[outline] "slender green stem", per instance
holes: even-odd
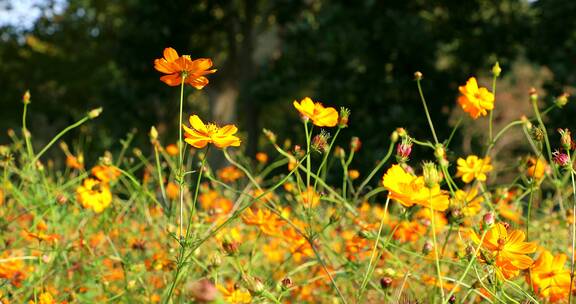
[[[183,118],[183,100],[185,79],[186,75],[182,75],[182,79],[180,89],[179,114],[179,122],[178,129],[179,133],[178,142],[178,171],[177,173],[179,185],[180,216],[179,229],[179,238],[181,239],[183,235],[183,219],[184,197],[184,181],[183,172],[186,170],[183,167],[183,136],[182,132]]]
[[[573,203],[572,218],[572,249],[571,256],[570,279],[570,287],[568,290],[569,295],[569,299],[568,303],[573,303],[571,302],[572,296],[572,288],[574,281],[575,272],[575,267],[576,233],[576,190],[574,166],[572,159],[570,155],[570,151],[568,148],[567,153],[570,160],[569,167],[572,185],[572,190],[574,199]]]
[[[341,128],[338,128],[334,136],[333,137],[328,149],[324,154],[322,161],[317,171],[316,175],[319,176],[320,176],[321,171],[324,167],[326,163],[331,151],[334,144],[340,132]],[[317,179],[314,183],[314,190],[316,190],[317,184]]]
[[[382,216],[377,236],[376,241],[374,245],[369,263],[368,268],[363,279],[360,289],[357,296],[357,303],[361,303],[362,296],[364,291],[373,271],[373,267],[372,267],[378,246],[383,227],[385,220],[387,216],[387,212],[390,199],[388,195],[385,205],[384,212]]]
[[[389,145],[388,150],[385,156],[380,161],[376,166],[370,173],[362,182],[356,191],[355,195],[354,196],[353,202],[356,206],[358,198],[358,197],[362,191],[364,189],[374,176],[382,167],[388,160],[391,156],[393,152],[394,144],[395,144],[392,140]]]
[[[494,110],[493,108],[490,112],[489,117],[489,143],[491,143],[493,138],[493,114]],[[493,76],[492,87],[492,93],[494,97],[494,102],[495,104],[496,92],[496,82],[497,76],[495,75]]]
[[[158,181],[160,186],[162,198],[164,203],[165,208],[166,207],[168,206],[168,202],[164,185],[164,182],[160,160],[157,146],[158,145],[154,144],[155,160],[156,165],[156,169],[158,173]]]
[[[310,151],[311,145],[310,143],[311,139],[311,135],[313,130],[313,126],[309,132],[308,127],[308,121],[306,120],[305,119],[304,123],[306,138],[306,150],[308,154],[306,161],[307,174],[306,175],[306,187],[308,188],[310,185],[311,155]]]
[[[41,151],[36,155],[32,161],[32,164],[35,164],[44,153],[56,142],[69,131],[81,125],[85,122],[91,118],[88,116],[86,116],[81,119],[75,123],[67,127],[58,133]]]
[[[28,102],[25,102],[24,105],[22,119],[22,127],[23,137],[24,137],[27,150],[28,156],[29,159],[33,159],[34,156],[33,149],[30,139],[30,133],[27,128],[27,114]]]
[[[445,301],[445,294],[444,290],[441,270],[440,261],[438,253],[437,239],[436,236],[435,215],[435,211],[432,207],[432,193],[429,189],[429,196],[431,223],[432,229],[431,233],[432,233],[434,251],[434,255],[436,270],[439,282],[439,288],[441,293],[442,303],[446,302]]]
[[[437,144],[439,143],[433,124],[431,119],[427,105],[421,86],[420,80],[419,78],[416,80],[419,93],[425,112],[431,131],[435,142]]]

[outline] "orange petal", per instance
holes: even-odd
[[[159,79],[170,86],[176,86],[181,85],[181,78],[179,74],[177,72],[176,74],[164,75]]]
[[[179,56],[176,50],[170,47],[166,48],[165,48],[163,52],[164,57],[168,62],[172,62],[178,59],[179,57]]]

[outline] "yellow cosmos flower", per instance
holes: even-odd
[[[314,125],[321,127],[333,127],[337,125],[338,121],[338,113],[335,108],[331,107],[324,107],[321,103],[312,101],[309,97],[306,97],[299,103],[296,101],[293,102],[294,107],[299,111],[301,115],[310,119]]]
[[[225,302],[232,304],[247,304],[252,303],[252,299],[251,295],[248,291],[234,288],[234,286],[230,286],[227,288],[221,285],[216,285],[217,288],[221,293]]]
[[[470,77],[465,86],[460,86],[459,90],[461,94],[458,99],[458,102],[464,111],[468,113],[473,119],[477,119],[478,117],[487,115],[487,110],[493,110],[494,106],[494,95],[487,89],[483,87],[479,88],[475,77]]]
[[[205,125],[197,115],[191,115],[189,120],[191,128],[184,125],[182,126],[185,132],[185,142],[186,142],[196,148],[203,148],[210,143],[219,148],[224,148],[230,146],[239,146],[241,142],[239,138],[233,135],[237,132],[237,127],[233,125],[227,125],[220,127],[211,123]]]
[[[384,174],[382,181],[383,185],[389,192],[389,197],[406,207],[410,207],[414,205],[419,205],[441,211],[443,211],[447,209],[449,205],[449,198],[445,191],[441,190],[438,184],[431,188],[426,187],[423,176],[415,176],[407,172],[399,165],[394,165]]]
[[[491,158],[487,157],[483,159],[479,159],[476,155],[469,155],[466,159],[460,158],[457,161],[457,177],[461,177],[464,183],[469,183],[476,179],[480,181],[485,181],[487,177],[486,173],[490,172],[493,168],[491,164],[490,165]]]
[[[560,254],[553,256],[551,252],[544,250],[534,264],[531,269],[528,283],[533,285],[535,291],[545,298],[550,298],[551,302],[554,302],[566,299],[570,289],[570,271],[564,267],[568,257],[564,254]]]
[[[459,190],[455,191],[455,196],[453,199],[453,204],[461,208],[462,214],[466,217],[470,217],[474,216],[479,213],[482,208],[481,204],[484,199],[478,195],[478,191],[475,187],[467,191]]]
[[[489,256],[494,259],[494,264],[503,276],[508,279],[517,275],[520,270],[529,268],[533,264],[533,260],[527,254],[535,253],[537,246],[534,242],[524,242],[525,238],[524,232],[520,230],[514,230],[509,233],[503,224],[497,223],[488,230],[482,244],[478,235],[474,232],[471,233],[471,239],[477,244],[481,243],[481,247],[488,253],[483,256]]]
[[[541,179],[545,174],[548,167],[547,161],[542,158],[530,157],[529,157],[527,161],[527,170],[526,172],[528,176],[537,179]]]
[[[108,184],[102,182],[92,178],[88,178],[83,181],[83,184],[76,189],[77,198],[84,208],[91,209],[97,213],[101,213],[105,208],[109,206],[112,200],[112,196]]]
[[[268,210],[258,209],[255,213],[251,208],[247,208],[242,214],[242,218],[245,224],[249,225],[258,226],[261,230],[264,233],[272,236],[277,235],[280,233],[279,229],[283,224],[277,215]]]

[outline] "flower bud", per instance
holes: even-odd
[[[530,101],[533,102],[537,102],[538,98],[538,94],[536,89],[532,87],[531,89],[530,87],[529,93]]]
[[[149,133],[150,138],[152,143],[153,143],[157,142],[158,134],[158,133],[157,129],[153,126],[152,126]]]
[[[559,108],[563,107],[568,103],[569,99],[569,94],[565,93],[562,94],[556,98],[555,103]]]
[[[343,159],[345,158],[346,154],[345,150],[342,147],[338,146],[337,146],[334,151],[335,156],[338,158]]]
[[[499,64],[499,62],[497,62],[493,65],[492,69],[492,73],[494,77],[499,77],[501,73],[502,70]]]
[[[455,295],[453,295],[448,299],[448,303],[452,304],[456,303],[456,299]]]
[[[342,107],[340,109],[338,126],[341,128],[345,128],[348,127],[348,123],[350,114],[350,110],[348,108]]]
[[[100,107],[92,110],[88,113],[88,117],[91,119],[95,119],[96,118],[102,113],[103,109]]]
[[[438,160],[445,159],[446,154],[445,149],[442,145],[443,144],[438,144],[435,146],[435,150],[434,154],[435,156]]]
[[[246,286],[249,291],[256,294],[260,294],[265,288],[265,286],[261,280],[252,276],[248,275],[243,275],[243,278],[246,283],[247,286]]]
[[[542,142],[544,140],[545,134],[543,129],[539,126],[532,128],[531,135],[532,139],[538,142]]]
[[[422,79],[423,75],[420,71],[416,71],[414,74],[415,80],[419,81],[420,80]]]
[[[280,283],[283,290],[285,290],[290,289],[293,285],[293,281],[290,277],[286,277],[282,279]]]
[[[569,156],[565,153],[559,152],[557,149],[556,151],[552,153],[554,161],[558,166],[564,167],[569,165],[570,164],[570,160]]]
[[[432,188],[437,185],[440,181],[440,175],[435,164],[431,162],[425,162],[423,165],[423,171],[424,181],[426,185],[426,187],[431,188]]]
[[[316,135],[312,140],[311,147],[314,150],[318,152],[323,153],[327,152],[328,148],[328,141],[330,137],[329,133],[323,130],[322,130],[320,134]]]
[[[218,292],[216,288],[212,282],[205,278],[191,284],[190,289],[191,296],[197,301],[201,303],[206,303],[214,301],[218,296]]]
[[[558,129],[559,134],[560,132],[561,140],[561,144],[564,149],[568,151],[569,150],[571,149],[572,144],[571,133],[569,129]]]
[[[399,163],[402,162],[407,162],[412,151],[412,147],[413,145],[409,137],[405,137],[401,140],[403,141],[397,145],[396,154],[396,158]]]
[[[483,222],[486,227],[488,227],[492,226],[495,222],[495,217],[493,213],[491,212],[487,212],[483,217]]]
[[[423,255],[427,255],[434,249],[433,244],[431,241],[427,240],[423,245],[422,249],[422,253]]]
[[[353,138],[352,136],[350,143],[350,147],[353,152],[358,152],[360,149],[362,144],[359,138],[355,136]]]
[[[393,143],[396,143],[398,141],[399,137],[399,135],[397,131],[395,131],[397,130],[393,131],[390,138]]]
[[[389,277],[384,277],[380,279],[380,285],[382,288],[383,289],[387,289],[391,287],[393,282],[393,279]]]
[[[275,133],[267,129],[263,129],[263,131],[264,135],[268,138],[271,143],[275,144],[277,139],[277,137]]]
[[[22,100],[25,105],[30,104],[30,101],[31,95],[29,91],[30,90],[26,90],[24,94],[23,95]]]

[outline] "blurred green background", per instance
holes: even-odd
[[[202,91],[186,88],[186,113],[194,112],[220,123],[238,123],[244,143],[242,147],[250,155],[267,147],[260,134],[263,127],[277,131],[281,139],[289,137],[297,140],[302,128],[291,101],[307,96],[331,106],[347,106],[352,112],[349,129],[338,143],[346,147],[350,136],[360,136],[365,150],[357,166],[368,166],[382,156],[387,147],[389,134],[395,127],[404,127],[417,137],[431,138],[413,78],[415,70],[424,73],[424,90],[441,138],[447,138],[451,128],[462,113],[456,105],[457,89],[470,75],[479,75],[481,84],[490,87],[490,68],[498,59],[503,69],[503,77],[499,84],[496,105],[496,124],[501,125],[524,114],[531,115],[527,100],[528,87],[537,86],[545,104],[562,92],[573,92],[576,74],[576,1],[555,0],[541,1],[503,0],[432,1],[416,0],[357,1],[283,0],[269,1],[229,0],[192,1],[188,0],[153,1],[147,0],[0,0],[0,131],[0,144],[8,141],[5,129],[21,127],[21,96],[27,88],[33,93],[29,126],[38,146],[46,142],[58,131],[81,117],[88,109],[103,106],[103,116],[67,138],[81,138],[86,150],[118,149],[119,139],[136,129],[135,140],[145,148],[149,127],[156,124],[166,145],[176,141],[179,90],[159,82],[160,73],[153,69],[153,60],[162,56],[162,49],[170,46],[193,57],[211,57],[219,72],[209,76],[210,84]],[[466,153],[473,151],[476,144],[483,141],[484,120],[473,122],[465,118],[452,149]],[[553,127],[570,127],[570,119],[576,112],[576,106],[570,104],[553,119]],[[514,143],[514,137],[502,143],[501,151]]]

